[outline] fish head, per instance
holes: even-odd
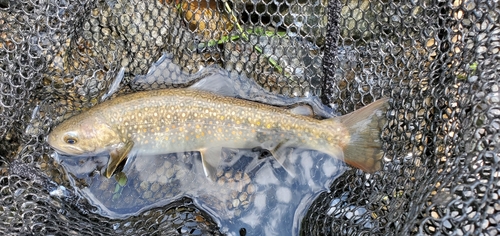
[[[71,118],[65,121],[53,129],[47,138],[48,144],[60,154],[73,155],[83,155],[96,154],[111,150],[116,146],[120,145],[121,141],[120,134],[102,119],[96,116],[86,115],[82,114]]]

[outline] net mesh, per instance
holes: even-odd
[[[112,220],[92,213],[92,206],[76,194],[62,168],[48,155],[52,153],[45,141],[50,128],[71,116],[95,105],[108,91],[121,68],[126,70],[119,94],[131,92],[128,83],[137,76],[146,74],[151,66],[165,52],[171,53],[173,62],[181,66],[182,73],[191,74],[206,66],[218,65],[232,73],[244,74],[269,91],[290,96],[320,95],[326,104],[334,104],[340,113],[346,114],[384,96],[392,98],[388,122],[383,134],[385,154],[383,171],[368,175],[358,170],[348,171],[334,182],[329,193],[323,193],[314,201],[301,225],[301,233],[308,235],[403,235],[407,234],[460,235],[496,235],[500,233],[500,168],[499,164],[500,96],[500,8],[497,1],[431,1],[306,0],[246,1],[201,1],[110,0],[102,1],[22,0],[18,1],[0,0],[0,234],[91,234],[104,235],[120,233],[135,234],[219,234],[216,223],[187,199],[122,220]]]

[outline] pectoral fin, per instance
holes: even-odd
[[[206,148],[199,150],[203,167],[204,172],[206,177],[212,181],[216,180],[217,169],[216,169],[221,158],[221,152],[222,148],[220,147],[213,147],[209,148]]]
[[[105,177],[108,178],[113,174],[120,163],[127,158],[134,144],[132,141],[128,141],[124,146],[117,148],[113,150],[109,153],[110,157],[109,162],[108,160],[108,165],[105,172]]]

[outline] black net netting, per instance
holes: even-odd
[[[388,119],[382,134],[384,154],[382,170],[371,174],[351,168],[334,180],[328,191],[313,199],[300,222],[300,235],[496,235],[500,232],[500,5],[495,0],[455,1],[283,0],[263,1],[227,0],[100,0],[65,1],[61,0],[0,0],[0,235],[77,234],[107,235],[124,234],[177,234],[218,235],[226,229],[187,197],[122,218],[109,217],[98,213],[96,206],[77,190],[86,186],[68,173],[53,156],[54,152],[45,141],[51,129],[64,120],[112,97],[141,90],[184,86],[182,78],[197,79],[206,76],[200,70],[216,66],[232,75],[239,75],[254,81],[265,91],[294,98],[317,96],[340,114],[347,114],[383,97],[391,97]],[[138,183],[136,187],[151,195],[157,186]],[[245,202],[246,194],[236,193],[233,208]],[[251,228],[240,228],[239,235],[252,235]],[[149,75],[144,83],[137,85],[145,75]],[[122,191],[117,183],[115,194]]]

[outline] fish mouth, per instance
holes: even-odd
[[[97,155],[101,154],[106,153],[107,150],[95,150],[97,149],[89,150],[85,150],[72,146],[66,145],[68,146],[62,146],[58,147],[51,145],[49,141],[48,143],[52,149],[56,152],[61,155],[78,157],[79,156],[88,156]]]
[[[63,155],[80,156],[85,154],[85,152],[81,150],[71,146],[64,147],[65,150],[62,149],[54,146],[49,143],[50,147],[58,153]]]

